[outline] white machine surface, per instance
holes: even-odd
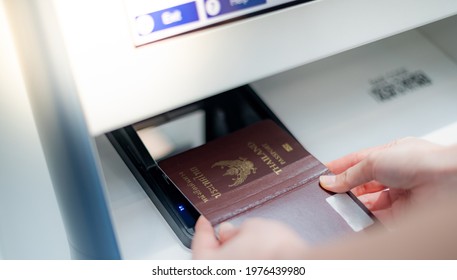
[[[78,87],[90,130],[94,136],[192,102],[210,95],[261,79],[325,57],[441,19],[457,13],[457,2],[452,0],[424,0],[419,3],[413,0],[385,0],[381,1],[353,0],[320,0],[310,2],[224,25],[195,32],[135,48],[132,36],[130,17],[126,9],[131,1],[117,0],[77,1],[53,0],[59,24],[51,34],[60,31],[65,42],[72,70]],[[145,3],[144,12],[140,12],[141,4],[149,1],[134,0],[137,15],[151,11]]]
[[[324,162],[356,150],[406,136],[418,136],[443,144],[457,143],[457,33],[457,1],[453,0],[371,0],[318,0],[238,21],[146,44],[135,40],[132,35],[132,18],[150,13],[156,8],[146,5],[144,0],[108,0],[86,1],[43,0],[36,13],[56,15],[58,25],[44,25],[47,31],[42,40],[53,41],[53,36],[62,37],[69,65],[63,63],[62,67],[71,70],[91,133],[95,139],[106,184],[107,197],[122,257],[126,259],[188,259],[191,253],[180,242],[104,135],[112,130],[243,84],[250,84],[306,148]],[[0,68],[2,73],[0,87],[2,115],[0,122],[3,134],[0,146],[2,150],[0,185],[0,258],[37,259],[69,258],[64,230],[27,98],[25,86],[21,71],[33,73],[33,66],[20,69],[10,30],[5,15],[6,0],[0,0]],[[424,73],[431,83],[415,84],[382,102],[370,93],[374,88],[416,76]],[[20,4],[27,1],[13,0],[9,12],[20,16]],[[17,174],[22,167],[32,171],[25,176]],[[177,6],[191,1],[168,1]],[[125,3],[136,3],[134,8]],[[392,37],[410,29],[414,30]]]
[[[270,107],[302,142],[317,157],[324,162],[328,161],[369,145],[379,145],[401,137],[410,136],[420,137],[457,120],[457,63],[418,31],[413,30],[305,66],[253,83],[253,87]]]

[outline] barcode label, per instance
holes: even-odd
[[[372,86],[370,93],[373,97],[379,101],[384,102],[403,94],[414,91],[421,88],[431,85],[432,83],[431,79],[422,71],[420,70],[412,72],[404,69],[400,69],[389,74],[381,77],[370,82]]]

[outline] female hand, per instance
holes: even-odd
[[[329,169],[337,176],[322,176],[320,180],[323,187],[333,192],[343,192],[351,190],[376,214],[381,212],[400,218],[405,211],[419,205],[418,210],[403,219],[395,232],[377,231],[317,247],[309,247],[292,229],[278,222],[260,219],[246,220],[238,229],[225,223],[220,226],[218,240],[211,225],[203,216],[198,220],[195,228],[196,230],[192,245],[194,259],[295,259],[299,258],[320,259],[455,259],[457,255],[457,245],[454,241],[457,233],[457,220],[453,215],[457,210],[457,147],[444,147],[414,138],[405,138],[386,145],[369,149],[354,153],[328,164]]]
[[[307,251],[305,243],[295,232],[284,224],[276,221],[263,219],[251,219],[247,220],[239,227],[235,227],[227,223],[222,223],[219,228],[219,238],[216,237],[214,229],[210,223],[205,217],[201,216],[198,220],[195,229],[195,235],[192,243],[193,259],[295,259],[302,258]]]
[[[393,221],[411,208],[431,200],[435,197],[449,194],[448,187],[456,182],[457,167],[455,149],[438,145],[417,138],[405,138],[385,145],[364,150],[350,154],[342,158],[329,163],[328,168],[337,176],[321,176],[320,181],[322,187],[332,192],[345,192],[350,190],[372,211],[385,223]]]

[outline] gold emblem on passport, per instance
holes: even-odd
[[[234,187],[238,186],[244,182],[251,173],[255,173],[256,169],[253,163],[245,158],[240,158],[236,160],[225,160],[214,163],[211,167],[215,167],[219,166],[221,169],[228,168],[222,176],[237,176],[234,178],[232,178],[234,184],[230,184],[229,187]]]
[[[287,143],[284,143],[282,146],[285,151],[289,152],[293,151],[293,149],[291,145]]]

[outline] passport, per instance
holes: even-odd
[[[288,224],[310,243],[322,242],[349,233],[362,232],[377,222],[373,216],[354,196],[347,194],[333,194],[322,189],[319,184],[319,176],[330,173],[326,166],[312,155],[288,132],[271,120],[264,120],[190,150],[160,161],[159,166],[168,178],[191,203],[199,213],[203,215],[215,226],[226,221],[238,225],[248,218],[259,217],[279,220]]]

